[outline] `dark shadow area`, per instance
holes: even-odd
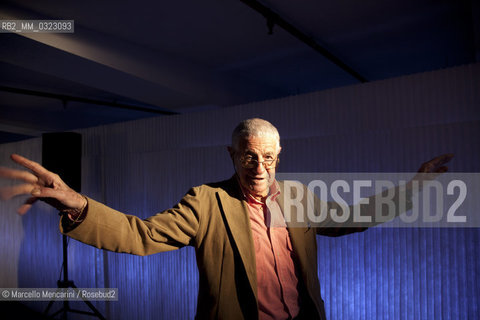
[[[4,320],[11,319],[26,319],[28,320],[33,319],[37,320],[50,319],[43,314],[33,310],[28,307],[20,302],[14,301],[1,301],[0,306],[1,314],[0,319]]]

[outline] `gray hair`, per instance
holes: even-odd
[[[234,150],[238,150],[240,140],[249,137],[266,137],[264,136],[272,137],[278,142],[276,147],[277,153],[280,149],[280,137],[277,129],[269,122],[265,120],[258,118],[253,118],[251,119],[243,120],[237,125],[232,134],[232,147]]]

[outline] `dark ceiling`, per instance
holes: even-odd
[[[292,1],[282,0],[242,1],[238,0],[120,1],[28,1],[1,1],[0,18],[4,20],[27,20],[60,19],[74,20],[75,33],[0,33],[0,143],[15,141],[40,135],[45,132],[70,130],[127,120],[233,106],[245,103],[433,70],[480,61],[480,0],[386,0]],[[274,23],[271,31],[266,22]]]

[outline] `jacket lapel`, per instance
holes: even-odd
[[[241,192],[235,177],[229,180],[230,186],[225,192],[219,192],[218,194],[222,209],[225,216],[226,224],[231,233],[235,247],[236,246],[239,253],[248,277],[251,286],[257,301],[257,286],[256,271],[255,252],[249,217],[248,209],[245,202],[242,199]]]

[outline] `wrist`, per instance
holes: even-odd
[[[70,220],[75,223],[83,221],[85,214],[87,210],[88,201],[86,197],[82,195],[81,196],[83,200],[83,203],[80,208],[69,208],[61,210],[61,214],[66,215],[69,219]]]

